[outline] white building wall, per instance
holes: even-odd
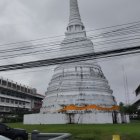
[[[76,116],[76,120],[78,123],[89,124],[100,124],[109,123],[113,123],[112,114],[113,113],[109,113],[99,112],[97,113],[92,113],[78,114]]]
[[[32,114],[28,115],[24,115],[24,124],[64,124],[69,123],[65,120],[67,120],[66,117],[66,115],[64,114]]]
[[[52,114],[46,113],[48,114],[36,114],[24,115],[24,124],[65,124],[69,123],[68,116],[65,115],[67,114],[63,114],[57,113]],[[74,123],[77,124],[77,123],[82,124],[102,124],[111,123],[111,124],[113,123],[112,114],[113,113],[105,112],[107,113],[103,112],[93,112],[93,113],[77,114],[75,114],[74,119]]]

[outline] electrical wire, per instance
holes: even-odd
[[[57,45],[61,45],[60,41],[56,41],[58,42],[54,42],[44,43],[38,44],[25,46],[21,48],[22,47],[18,47],[11,49],[5,49],[7,50],[3,49],[5,50],[0,50],[0,53],[6,53],[10,52],[23,51],[23,50],[26,51],[24,50],[34,49],[42,47],[53,46]],[[88,38],[93,39],[95,39],[95,36],[91,35],[93,36],[89,36]],[[131,32],[131,35],[133,33],[137,33],[138,31],[136,32],[137,31],[133,32],[135,31]],[[130,33],[130,32],[127,32],[127,34]],[[100,39],[99,37],[98,39]],[[140,32],[140,29],[139,31]],[[120,34],[119,35],[120,37]]]
[[[23,56],[27,56],[31,54],[34,55],[43,54],[60,52],[60,48],[58,47],[59,48],[54,49],[56,48],[52,49],[46,49],[40,50],[29,52],[22,53],[18,54],[16,54],[5,56],[6,55],[0,56],[1,59],[0,60],[12,58],[18,57],[21,56],[19,57]],[[131,41],[140,39],[139,37],[138,37],[137,36],[138,36],[140,35],[137,35],[135,36],[137,37],[137,38],[124,37],[128,39],[123,39],[123,38],[108,40],[104,41],[96,42],[97,43],[93,45],[95,46],[103,45],[107,44],[107,45],[115,43],[120,43],[126,41]],[[70,45],[70,48],[69,46],[62,49],[61,52],[62,50],[64,51],[68,51],[75,49],[81,49],[85,47],[86,45],[87,44],[82,45],[84,46],[78,45],[77,44],[75,48],[74,45],[72,49]],[[72,43],[83,41],[85,40],[81,39],[78,39],[78,40],[74,42],[74,40]],[[101,48],[103,49],[106,47]],[[134,35],[133,37],[135,37]],[[67,52],[69,53],[71,52]]]
[[[94,36],[94,40],[96,37],[100,37],[106,34],[112,33],[113,32],[117,32],[121,30],[123,30],[127,28],[132,28],[133,27],[134,29],[134,26],[138,25],[138,22],[140,27],[140,21],[137,22],[127,23],[126,24],[118,25],[107,27],[102,28],[93,30],[89,30],[88,32],[92,32],[97,30],[108,29],[113,27],[117,27],[127,25],[131,25],[132,26],[125,27],[124,29],[124,27],[120,29],[116,29],[111,31],[109,31],[102,33],[99,34]],[[36,41],[40,40],[44,40],[46,38],[45,37],[43,38],[42,38],[31,40],[19,42],[5,44],[1,44],[0,47],[4,47],[4,49],[6,45],[14,45],[15,47],[16,44],[20,44],[24,45],[24,47],[21,47],[25,49],[26,46],[25,46],[26,45],[21,43],[31,43],[32,44]],[[48,37],[47,36],[46,39],[52,38],[61,37],[62,37],[62,35],[58,35],[60,36]],[[15,49],[19,49],[19,45],[17,48],[13,48]],[[55,42],[51,42],[49,43],[53,43]],[[31,46],[27,46],[27,48],[29,47]],[[130,24],[135,24],[133,25]],[[38,45],[40,45],[39,43]],[[112,38],[112,35],[111,36]]]
[[[96,59],[106,58],[119,56],[135,54],[139,54],[140,52],[140,46],[135,46],[135,47],[119,49],[112,50],[110,51],[106,51],[95,53],[91,53],[80,55],[71,56],[59,58],[51,59],[42,60],[38,61],[35,61],[23,63],[10,65],[6,65],[0,66],[0,71],[5,71],[14,70],[30,68],[39,67],[55,65],[59,64],[70,63],[82,61],[84,61]]]

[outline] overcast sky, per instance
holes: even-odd
[[[52,36],[63,35],[66,30],[66,27],[68,23],[69,13],[69,0],[0,0],[0,44],[3,44],[13,42],[22,41]],[[100,28],[114,25],[127,23],[131,22],[140,21],[140,0],[79,0],[79,6],[82,20],[87,30]],[[99,62],[105,75],[108,80],[110,85],[114,92],[114,96],[115,96],[118,102],[125,101],[125,96],[123,67],[128,81],[128,88],[130,96],[130,100],[134,99],[133,93],[140,83],[140,55],[131,57],[127,57],[105,61]],[[42,94],[47,90],[47,85],[50,80],[53,73],[52,67],[43,68],[21,71],[1,72],[1,76],[26,85],[37,88],[38,92]],[[20,62],[22,58],[17,59],[3,60],[0,61],[1,65],[11,63]],[[30,56],[32,57],[24,58],[25,61],[29,61],[35,57]]]

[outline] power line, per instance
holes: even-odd
[[[17,75],[17,74],[23,74],[23,73],[35,73],[40,71],[43,71],[46,72],[46,70],[52,70],[52,68],[40,68],[35,70],[29,70],[27,71],[27,68],[26,71],[23,72],[18,72],[18,73],[17,72],[15,73],[15,72],[14,73],[11,73],[11,71],[3,71],[6,72],[6,75],[13,75],[14,74],[15,75],[16,74]],[[118,57],[116,56],[116,57],[112,57],[108,59],[107,58],[100,58],[100,59],[97,59],[97,62],[113,61],[112,60],[116,60],[117,59],[118,60],[119,59],[125,58],[128,57],[127,55],[124,55],[120,57],[119,55]],[[129,55],[129,57],[136,57],[140,55],[139,53],[138,54],[131,54],[131,55]],[[25,69],[22,69],[22,70],[25,70]],[[10,72],[10,73],[7,73],[7,72]]]
[[[134,46],[136,47],[131,47],[127,48],[119,49],[112,50],[99,52],[97,53],[91,53],[79,55],[64,57],[56,58],[52,59],[48,59],[36,61],[29,62],[17,64],[10,65],[6,65],[0,66],[0,71],[5,71],[21,69],[31,68],[38,67],[48,66],[67,63],[72,63],[81,61],[85,61],[94,59],[98,59],[112,57],[126,55],[135,54],[140,53],[140,46]]]
[[[12,73],[6,73],[6,75],[12,75],[15,74],[13,75],[17,74],[15,75],[20,74],[27,73],[25,74],[30,73],[36,73],[41,71],[45,71],[44,72],[52,70],[51,68],[46,68],[40,69],[40,68],[37,70],[31,70],[27,71],[27,70],[23,72],[14,73],[16,72]]]
[[[31,45],[20,48],[19,47],[11,49],[1,50],[0,49],[0,53],[6,53],[20,51],[20,52],[23,51],[31,49],[39,48],[42,47],[40,48],[50,46],[57,46],[62,44],[58,43],[58,41],[56,42],[44,43],[33,45]],[[96,36],[91,36],[88,38],[92,39],[96,39],[94,37]],[[82,39],[78,40],[75,42],[81,41],[83,40],[80,40]],[[75,41],[71,42],[67,42],[69,43],[73,43]],[[135,32],[133,31],[132,33],[136,33],[136,30]],[[128,32],[127,33],[127,34],[131,32],[130,31]],[[105,43],[105,41],[101,41],[104,43]],[[108,41],[107,39],[106,42]],[[97,43],[99,42],[94,42]],[[115,38],[114,40],[116,40]],[[110,39],[109,41],[111,41]],[[66,42],[65,44],[67,44]],[[124,35],[124,32],[123,33]],[[35,52],[36,54],[36,51]],[[9,54],[8,55],[9,57]]]
[[[18,57],[21,56],[19,57],[23,56],[27,56],[32,54],[33,55],[43,54],[60,52],[60,48],[59,47],[57,48],[50,49],[36,50],[31,52],[27,52],[16,54],[14,54],[6,56],[7,55],[0,56],[1,59],[0,60],[12,58]],[[115,43],[121,43],[125,41],[125,42],[127,41],[131,41],[140,39],[138,34],[137,36],[136,34],[136,38],[131,38],[129,37],[114,39],[104,41],[100,41],[96,42],[97,43],[93,46],[95,47],[100,45],[104,45],[107,44],[107,45]],[[76,47],[72,48],[68,46],[67,48],[66,46],[62,49],[61,47],[61,52],[62,50],[65,51],[69,51],[75,49],[81,49],[85,47],[86,45],[85,43],[84,45],[80,46],[82,45],[76,45]],[[72,43],[84,41],[87,39],[77,39],[77,40],[70,42]],[[109,47],[102,47],[102,49],[107,48]],[[131,44],[134,42],[129,43]],[[134,35],[133,37],[135,37]],[[127,42],[126,44],[128,44]]]
[[[129,25],[131,26],[120,28],[122,29],[131,28],[135,26],[140,25],[140,21],[135,21],[137,22],[124,23],[126,24],[121,24],[110,26],[105,27],[96,29],[93,30],[93,29],[87,31],[87,32],[91,32],[96,31],[107,29],[118,27]],[[0,44],[1,48],[3,46],[14,45],[14,46],[18,44],[26,43],[32,43],[36,41],[40,41],[41,40],[53,38],[64,37],[64,35],[58,35],[58,36],[44,37],[36,39],[28,40],[26,41],[16,42],[4,44]],[[95,35],[95,37],[100,36],[111,33],[116,32],[117,32],[121,29],[115,29],[115,30],[104,32],[106,33],[101,33],[97,35]],[[24,45],[26,44],[22,44]]]
[[[113,37],[117,35],[128,35],[129,33],[129,36],[118,38],[101,41],[97,41],[93,43],[96,45],[94,45],[95,47],[101,45],[109,45],[115,43],[122,43],[127,41],[131,41],[140,39],[139,36],[139,34],[135,34],[140,32],[140,21],[136,22],[133,22],[133,24],[131,23],[119,25],[113,26],[112,27],[123,27],[118,29],[117,29],[110,31],[105,32],[95,36],[95,35],[90,36],[89,38],[93,40],[94,39],[96,38],[99,39],[102,37]],[[61,45],[60,41],[56,41],[56,42],[43,43],[39,44],[25,46],[21,48],[18,47],[10,49],[2,50],[0,50],[0,54],[1,53],[5,55],[0,56],[1,59],[0,60],[16,58],[17,57],[27,56],[31,55],[35,55],[51,53],[55,53],[59,51],[60,47],[59,45]],[[82,39],[75,39],[74,41],[62,42],[62,44],[68,45],[67,44],[71,43],[80,42],[86,40],[86,38]],[[65,46],[64,50],[62,51],[69,51],[73,49],[68,46]],[[86,46],[77,45],[75,48],[76,49],[82,48]],[[41,48],[47,47],[48,46],[50,47],[55,46],[52,48],[44,49],[40,49]],[[32,51],[28,52],[25,52],[26,51],[30,50],[28,49],[32,49]],[[130,26],[124,27],[121,26],[128,25]],[[34,50],[34,49],[38,48],[37,49],[39,48],[40,50]],[[102,47],[102,49],[106,48],[108,47]],[[19,52],[17,51],[21,52],[15,54],[15,52]],[[136,36],[138,36],[137,38],[133,38]],[[6,54],[8,53],[14,53],[12,54]],[[115,34],[114,35],[114,36],[111,35]],[[105,27],[108,28],[110,27]],[[100,29],[95,29],[98,30]],[[85,43],[84,45],[86,45]],[[21,51],[25,51],[23,52]]]

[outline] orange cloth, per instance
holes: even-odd
[[[87,110],[96,110],[109,111],[118,111],[119,110],[119,106],[112,106],[111,108],[103,107],[95,105],[81,106],[70,105],[68,106],[67,106],[60,110],[60,112],[70,111],[74,111]]]

